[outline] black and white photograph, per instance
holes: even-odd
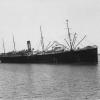
[[[0,0],[0,100],[100,100],[100,27],[100,0]]]

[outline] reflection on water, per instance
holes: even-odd
[[[99,100],[100,98],[100,64],[96,65],[56,65],[38,64],[0,64],[0,100]]]

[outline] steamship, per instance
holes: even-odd
[[[44,38],[43,38],[41,26],[40,25],[41,40],[41,44],[42,50],[37,50],[31,49],[31,42],[29,41],[27,41],[27,45],[28,49],[26,50],[16,51],[15,46],[14,35],[13,37],[14,51],[5,53],[5,47],[4,42],[3,40],[3,45],[4,53],[1,53],[0,56],[0,62],[3,63],[49,63],[53,64],[52,63],[56,64],[63,63],[61,64],[72,63],[97,63],[98,61],[98,47],[96,45],[92,46],[86,46],[82,48],[79,48],[80,43],[83,41],[86,36],[85,36],[77,43],[76,44],[77,33],[74,33],[73,35],[73,39],[72,37],[69,29],[68,20],[66,20],[67,24],[68,36],[68,40],[66,39],[64,39],[66,43],[66,45],[60,44],[59,42],[55,41],[51,44],[51,43],[48,44],[46,48],[44,48]]]

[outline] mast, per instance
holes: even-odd
[[[5,55],[5,48],[4,39],[2,39],[3,43],[3,47],[4,53]]]
[[[42,51],[44,51],[44,44],[42,32],[41,26],[40,27],[41,38],[41,41]]]
[[[14,51],[16,51],[15,44],[14,36],[13,34],[13,39]]]
[[[72,43],[71,36],[69,31],[68,20],[66,20],[67,24],[68,34],[70,45],[70,50],[72,50]]]
[[[67,22],[68,36],[69,37],[69,43],[66,41],[66,38],[65,40],[67,44],[69,46],[70,50],[73,50],[76,49],[77,46],[85,39],[86,35],[76,44],[76,39],[77,38],[76,35],[77,33],[75,33],[73,38],[71,38],[71,35],[69,31],[68,20],[65,21]],[[75,44],[76,44],[76,45]]]
[[[72,48],[74,49],[75,44],[76,40],[76,34],[75,32],[72,42]]]

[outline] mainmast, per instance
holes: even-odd
[[[85,39],[86,35],[76,44],[76,45],[75,47],[76,40],[77,36],[76,38],[76,33],[75,33],[73,38],[71,38],[71,35],[69,31],[68,20],[66,20],[67,24],[68,33],[69,41],[70,42],[69,44],[65,38],[65,40],[68,45],[71,51],[72,50],[76,49],[76,47]]]
[[[66,20],[67,24],[68,34],[70,45],[70,50],[74,49],[72,47],[72,43],[71,36],[69,31],[68,20]]]
[[[40,27],[41,37],[41,41],[42,51],[44,51],[44,44],[42,32],[41,25]]]

